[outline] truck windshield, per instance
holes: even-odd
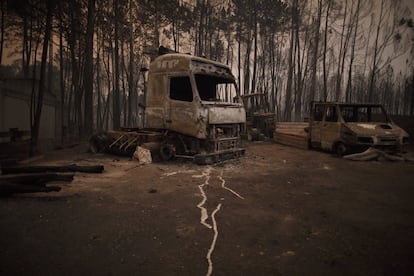
[[[227,103],[236,103],[236,88],[232,79],[222,78],[215,76],[199,74],[195,74],[195,78],[198,92],[200,97],[202,101],[218,102]]]
[[[371,106],[340,106],[341,113],[343,118],[346,122],[388,122],[386,114],[381,106]]]

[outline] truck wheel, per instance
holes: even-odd
[[[168,161],[174,158],[175,154],[175,148],[173,145],[169,144],[162,144],[160,148],[160,156],[163,161]]]
[[[97,133],[99,134],[94,134],[89,140],[89,148],[90,152],[95,153],[97,153],[105,151],[108,146],[112,143],[111,137],[104,133]]]
[[[347,148],[345,144],[341,142],[337,143],[335,147],[335,151],[337,155],[337,156],[341,157],[345,155],[347,151]]]

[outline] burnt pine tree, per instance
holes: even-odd
[[[93,39],[94,33],[95,11],[95,0],[88,0],[87,30],[86,33],[85,58],[84,77],[84,94],[85,98],[84,111],[85,121],[84,135],[87,137],[91,135],[93,131],[93,68]]]
[[[47,12],[46,16],[45,33],[43,41],[43,45],[41,61],[40,75],[38,93],[36,109],[34,111],[34,121],[31,127],[31,141],[30,154],[32,155],[38,153],[38,141],[43,102],[43,99],[45,91],[45,87],[44,85],[46,77],[46,69],[47,61],[48,47],[52,26],[52,16],[53,0],[47,0],[46,4],[46,8]]]
[[[120,75],[119,46],[119,19],[120,21],[119,14],[119,0],[114,0],[114,38],[115,43],[114,52],[114,67],[115,65],[114,71],[115,73],[114,78],[115,86],[113,92],[113,129],[119,129],[120,127],[121,108],[120,105],[120,90],[119,85],[120,87],[119,79]]]

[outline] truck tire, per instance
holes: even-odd
[[[160,148],[160,156],[163,161],[167,161],[172,160],[175,156],[175,148],[173,145],[169,144],[162,144]]]
[[[107,148],[112,142],[112,138],[105,133],[96,133],[98,134],[94,134],[89,140],[89,151],[93,153],[97,153],[104,152]]]

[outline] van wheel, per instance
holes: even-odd
[[[307,149],[311,150],[315,148],[313,146],[311,140],[312,139],[308,139],[307,142]]]
[[[345,155],[347,151],[347,148],[345,144],[341,142],[340,142],[336,144],[335,148],[335,152],[337,156],[341,157]]]

